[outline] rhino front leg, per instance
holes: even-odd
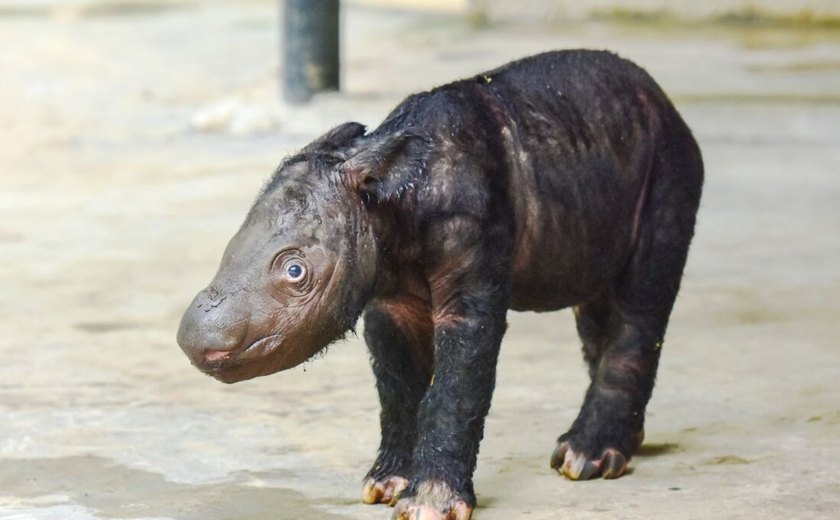
[[[468,519],[476,503],[472,481],[479,445],[495,382],[495,373],[499,347],[505,326],[503,314],[492,319],[465,316],[457,318],[451,317],[447,325],[437,328],[435,332],[435,368],[433,381],[421,403],[418,416],[418,437],[414,452],[411,482],[398,503],[394,515],[394,519],[453,520]]]
[[[393,504],[407,485],[411,470],[411,459],[416,440],[417,422],[417,410],[430,381],[432,366],[431,337],[432,325],[428,307],[418,299],[403,297],[372,305],[365,313],[365,337],[370,353],[381,405],[381,442],[376,460],[365,478],[362,494],[362,502],[370,504],[382,503]]]
[[[408,487],[397,504],[393,519],[430,520],[468,520],[476,504],[472,478],[495,383],[496,365],[501,341],[506,328],[505,320],[509,298],[504,252],[490,247],[489,243],[505,243],[494,236],[493,229],[460,222],[461,226],[447,225],[450,232],[455,228],[464,233],[459,241],[451,236],[440,244],[444,250],[436,257],[440,260],[430,275],[430,282],[434,327],[434,376],[418,410],[418,435],[413,455],[413,469]]]

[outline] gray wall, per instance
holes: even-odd
[[[485,15],[491,20],[508,19],[526,21],[576,20],[598,16],[645,15],[662,15],[692,21],[714,19],[731,15],[755,14],[760,16],[798,19],[802,21],[815,20],[840,20],[840,0],[653,0],[469,0],[472,11]]]

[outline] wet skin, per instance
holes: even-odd
[[[495,381],[495,367],[508,309],[544,311],[573,307],[591,379],[579,417],[558,440],[550,465],[571,479],[620,477],[643,438],[644,411],[652,391],[662,343],[692,237],[703,178],[702,156],[689,130],[655,82],[637,66],[606,52],[566,51],[539,55],[405,99],[372,133],[357,123],[342,124],[283,162],[225,251],[218,274],[184,313],[177,341],[196,367],[228,384],[299,365],[350,330],[362,314],[381,404],[381,445],[362,492],[365,503],[394,503],[394,518],[468,519],[475,505],[472,476]]]

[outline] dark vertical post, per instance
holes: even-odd
[[[283,67],[282,78],[284,99],[289,103],[298,104],[307,102],[315,92],[339,89],[339,0],[281,0],[283,12],[283,28],[282,41]]]

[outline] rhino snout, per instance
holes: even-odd
[[[212,288],[199,292],[182,317],[177,335],[178,344],[194,365],[204,371],[211,370],[242,347],[248,327],[248,318],[235,310],[234,302],[226,301],[228,298]]]

